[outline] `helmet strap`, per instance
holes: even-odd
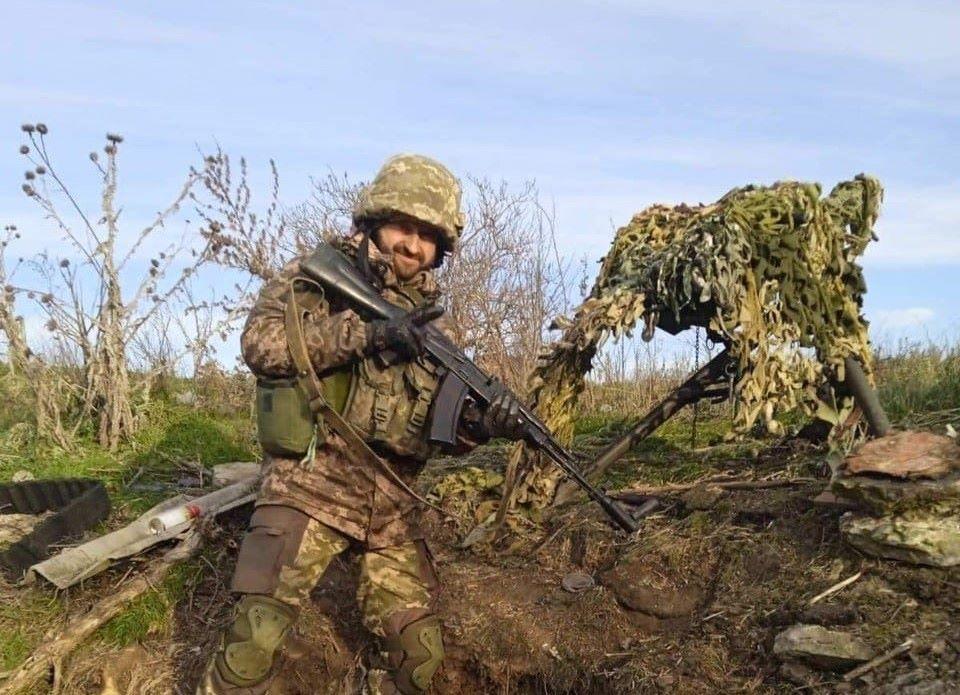
[[[362,234],[362,238],[358,250],[357,264],[361,272],[368,281],[375,286],[380,286],[380,280],[372,270],[370,266],[369,257],[369,248],[371,241],[371,237],[375,229],[375,225],[369,220],[364,220],[358,225]]]

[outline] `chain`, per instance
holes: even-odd
[[[726,365],[725,371],[728,378],[728,403],[730,407],[731,417],[735,419],[737,415],[739,406],[739,397],[735,390],[737,370],[734,362],[731,362]]]
[[[699,399],[693,403],[693,416],[692,421],[690,449],[696,449],[696,441],[699,412]],[[700,367],[700,326],[696,326],[695,331],[695,365],[694,372],[699,371]]]

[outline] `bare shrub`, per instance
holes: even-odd
[[[205,170],[191,170],[174,198],[145,227],[134,233],[122,233],[117,199],[119,135],[107,134],[102,156],[94,151],[89,157],[100,178],[99,217],[90,216],[59,175],[47,149],[47,126],[28,124],[22,127],[26,140],[19,151],[30,164],[23,189],[61,233],[66,244],[61,254],[44,253],[31,261],[32,270],[39,280],[40,288],[13,287],[12,295],[24,295],[47,318],[46,326],[56,347],[57,359],[47,367],[63,373],[66,366],[78,367],[73,385],[81,392],[81,403],[74,417],[73,430],[90,421],[102,445],[113,449],[137,427],[132,394],[143,382],[132,377],[128,351],[138,340],[143,347],[142,333],[168,301],[175,297],[189,277],[211,257],[209,245],[198,244],[187,228],[178,240],[167,244],[139,270],[145,245],[160,233],[168,233],[166,225],[174,219]],[[9,346],[16,343],[15,333],[3,324]],[[120,278],[136,277],[127,293]]]
[[[514,388],[522,391],[545,338],[545,326],[554,315],[565,310],[567,297],[566,265],[556,247],[554,217],[540,203],[536,184],[528,181],[515,190],[504,182],[495,184],[486,179],[468,178],[465,194],[468,223],[456,253],[443,265],[440,273],[445,292],[445,304],[458,343],[484,367]],[[250,278],[269,279],[287,260],[310,249],[322,241],[351,233],[352,214],[364,185],[332,172],[314,182],[309,200],[279,215],[277,167],[271,162],[272,194],[266,212],[260,215],[252,210],[247,163],[241,158],[238,173],[233,170],[229,156],[220,150],[209,157],[202,184],[210,200],[197,199],[198,209],[208,224],[204,233],[219,264],[244,271]],[[248,305],[253,296],[245,290],[237,299],[237,305]]]
[[[540,204],[537,188],[533,182],[526,182],[514,190],[506,182],[494,183],[486,179],[470,178],[466,193],[467,223],[458,250],[441,269],[441,279],[446,293],[448,312],[457,342],[472,355],[479,365],[522,393],[545,339],[546,326],[555,315],[564,311],[567,303],[567,264],[561,259],[556,246],[554,216]]]

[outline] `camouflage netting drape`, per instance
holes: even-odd
[[[775,435],[781,428],[776,415],[797,407],[835,422],[840,416],[838,403],[821,401],[816,394],[827,368],[842,379],[844,356],[854,355],[870,370],[871,359],[866,326],[860,311],[865,285],[857,259],[870,241],[884,191],[877,179],[863,175],[840,183],[824,198],[817,183],[786,182],[733,189],[712,205],[650,206],[618,230],[589,297],[570,319],[557,320],[564,334],[541,358],[529,389],[537,412],[563,443],[572,441],[574,411],[594,355],[607,338],[631,331],[639,322],[650,327],[662,321],[681,325],[700,324],[727,345],[739,368],[735,391],[741,403],[733,424],[734,432],[744,432],[760,419]],[[548,465],[536,465],[518,449],[510,464],[522,473],[513,502],[540,508],[551,501],[560,475]]]

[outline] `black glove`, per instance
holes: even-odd
[[[371,321],[367,327],[367,340],[365,354],[372,355],[388,350],[394,350],[402,359],[411,360],[423,353],[423,334],[421,326],[439,317],[445,310],[440,306],[429,306],[416,309],[402,316],[392,319]]]
[[[499,389],[490,402],[483,414],[482,425],[487,435],[492,438],[503,438],[517,441],[523,437],[524,429],[520,414],[521,402],[513,396],[507,388],[498,382]]]

